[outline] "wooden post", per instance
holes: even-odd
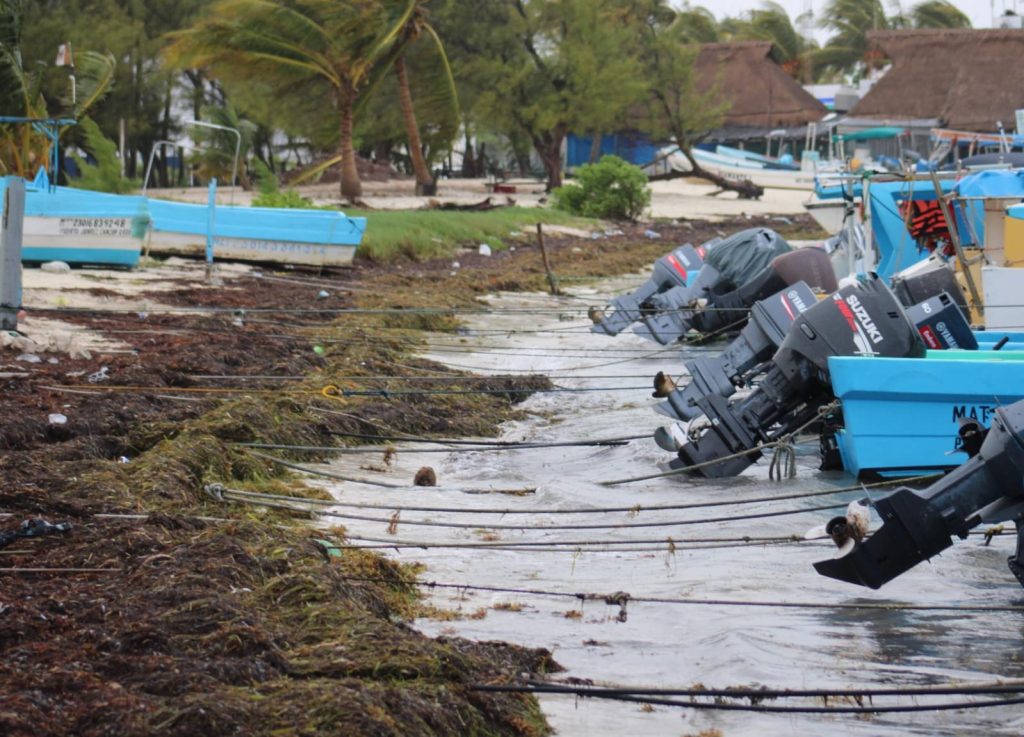
[[[551,294],[556,296],[560,294],[557,278],[551,269],[546,249],[542,227],[542,223],[537,223],[537,237],[548,282]]]
[[[25,181],[20,177],[12,176],[6,178],[6,186],[4,191],[2,219],[0,223],[0,330],[17,330],[17,314],[21,308],[22,292],[22,244],[25,196]]]

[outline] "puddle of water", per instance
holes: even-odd
[[[421,631],[550,648],[570,676],[614,684],[670,688],[762,685],[785,688],[893,686],[1024,677],[1021,616],[1010,613],[884,612],[830,608],[815,610],[629,603],[626,622],[618,621],[619,607],[568,598],[438,589],[430,595],[434,605],[467,613],[488,610],[482,619],[416,622]],[[803,532],[828,518],[828,511],[765,519],[664,527],[587,530],[503,530],[487,535],[482,529],[411,526],[400,522],[393,537],[382,523],[343,520],[352,536],[433,543],[586,541],[590,543],[675,539],[674,554],[665,542],[656,550],[601,550],[389,549],[385,553],[399,560],[426,563],[423,580],[565,592],[624,592],[640,597],[851,603],[869,601],[915,604],[1019,604],[1024,597],[1004,564],[1013,541],[996,538],[990,548],[973,541],[959,543],[929,564],[921,565],[878,593],[817,576],[810,564],[832,553],[824,544],[693,549],[682,541],[700,537],[780,536]],[[339,499],[461,508],[554,509],[684,503],[780,494],[850,484],[849,477],[818,473],[816,446],[799,448],[797,480],[769,482],[764,460],[736,479],[715,481],[660,479],[614,488],[599,486],[601,480],[652,473],[669,456],[646,438],[618,447],[572,447],[431,454],[399,451],[390,480],[408,481],[422,464],[435,466],[442,488],[401,491],[326,485]],[[828,730],[846,735],[926,735],[967,733],[1020,734],[1024,729],[1024,711],[1014,707],[868,717],[825,715],[773,715],[657,707],[650,713],[633,704],[547,695],[540,700],[551,723],[562,735],[687,734],[717,728],[728,737],[786,732],[791,737],[819,737]],[[562,375],[582,365],[587,379],[556,379],[559,386],[587,388],[644,387],[659,369],[679,374],[679,352],[633,359],[653,347],[630,332],[613,338],[589,334],[582,321],[564,322],[555,315],[504,314],[474,317],[471,327],[488,333],[466,337],[437,336],[427,357],[484,371],[526,370]],[[651,433],[662,422],[648,390],[535,395],[522,405],[530,418],[503,427],[504,440],[566,441]],[[403,513],[403,520],[525,525],[614,524],[695,519],[817,506],[827,502],[810,499],[721,508],[610,514],[483,515]],[[545,295],[496,296],[495,308],[574,308],[586,302],[558,302]],[[524,497],[463,495],[443,487],[537,487],[536,494]],[[365,476],[366,456],[349,456],[332,463],[332,469]],[[551,328],[560,332],[516,334],[489,331]],[[449,353],[453,345],[473,352]],[[621,283],[604,287],[614,294]]]

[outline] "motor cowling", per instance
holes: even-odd
[[[633,292],[614,299],[603,310],[592,308],[591,313],[595,323],[591,332],[616,335],[653,309],[652,300],[657,295],[675,288],[686,289],[697,277],[703,266],[703,258],[714,245],[714,240],[698,248],[686,243],[655,262],[651,277]]]
[[[866,355],[900,357],[922,357],[925,351],[921,337],[894,295],[880,278],[873,275],[864,283],[845,287],[798,316],[771,361],[756,390],[740,401],[732,403],[716,392],[697,399],[697,405],[705,417],[698,417],[690,424],[700,423],[696,431],[687,433],[687,441],[678,451],[679,458],[671,464],[678,468],[708,463],[695,472],[710,477],[734,476],[757,460],[759,453],[753,451],[759,443],[776,439],[794,431],[832,398],[827,361],[830,356]],[[713,464],[717,459],[743,452],[741,456]]]
[[[760,279],[760,274],[768,268],[775,258],[793,251],[788,243],[776,232],[767,228],[753,228],[738,232],[724,239],[708,254],[698,283],[687,289],[676,287],[654,297],[651,301],[652,309],[643,315],[644,324],[636,327],[635,332],[643,337],[666,345],[679,340],[691,329],[693,316],[699,312],[694,305],[700,300],[714,301],[717,296],[728,295],[744,285]],[[791,282],[785,282],[772,289],[770,284],[764,285],[759,296],[747,294],[746,309],[758,299],[769,295]]]

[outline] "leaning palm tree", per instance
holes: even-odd
[[[438,33],[430,23],[426,6],[429,0],[384,0],[391,12],[396,14],[403,27],[388,56],[378,67],[378,77],[370,87],[374,91],[384,73],[393,68],[398,86],[398,100],[407,137],[411,163],[415,177],[417,195],[432,195],[436,193],[436,185],[425,154],[425,144],[420,132],[417,108],[423,113],[423,120],[429,121],[432,128],[432,139],[450,144],[457,132],[460,120],[457,92],[449,61]],[[414,102],[409,74],[410,65],[417,73],[417,101]],[[410,58],[417,63],[411,65],[407,63]]]
[[[321,99],[327,101],[338,114],[340,134],[341,195],[350,200],[361,197],[362,189],[356,163],[353,136],[355,111],[380,70],[393,65],[410,21],[421,2],[409,0],[223,0],[190,29],[173,34],[166,54],[173,64],[186,67],[208,67],[217,75],[235,81],[259,81],[283,105],[295,100]]]
[[[59,114],[63,117],[80,118],[108,92],[114,77],[115,61],[112,56],[91,52],[77,54],[75,70],[77,83],[75,95],[69,94],[58,101],[48,101],[43,94],[43,80],[50,65],[41,62],[28,69],[24,66],[21,50],[22,23],[24,15],[24,0],[0,0],[0,110],[4,115],[23,118],[44,119]],[[28,124],[0,124],[0,173],[30,176],[34,169],[46,162],[50,154],[51,141]]]
[[[766,40],[771,42],[782,66],[791,76],[805,82],[810,81],[813,56],[817,51],[817,45],[798,31],[785,8],[771,0],[763,0],[762,7],[751,11],[748,17],[735,20],[732,35],[735,40]]]
[[[911,19],[915,28],[972,28],[971,19],[948,0],[925,0],[914,6],[911,11]]]
[[[826,7],[819,23],[820,27],[830,30],[834,33],[814,56],[818,64],[836,71],[846,72],[867,59],[868,49],[867,32],[874,30],[887,30],[891,24],[881,0],[830,0]]]

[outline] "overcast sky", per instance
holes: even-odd
[[[969,0],[953,0],[953,4],[967,14],[976,28],[987,28],[992,26],[993,9],[996,16],[1001,15],[1004,9],[1014,9],[1020,14],[1024,14],[1024,0]],[[761,6],[760,0],[707,0],[703,3],[699,0],[691,0],[690,5],[702,5],[713,11],[719,17],[738,14]],[[829,0],[777,0],[794,18],[807,10],[809,5],[817,17]],[[900,0],[902,6],[906,11],[915,4],[917,0]],[[821,41],[828,35],[817,28],[814,35]],[[892,0],[882,0],[886,6],[892,8]],[[685,4],[680,0],[676,0],[675,5]]]

